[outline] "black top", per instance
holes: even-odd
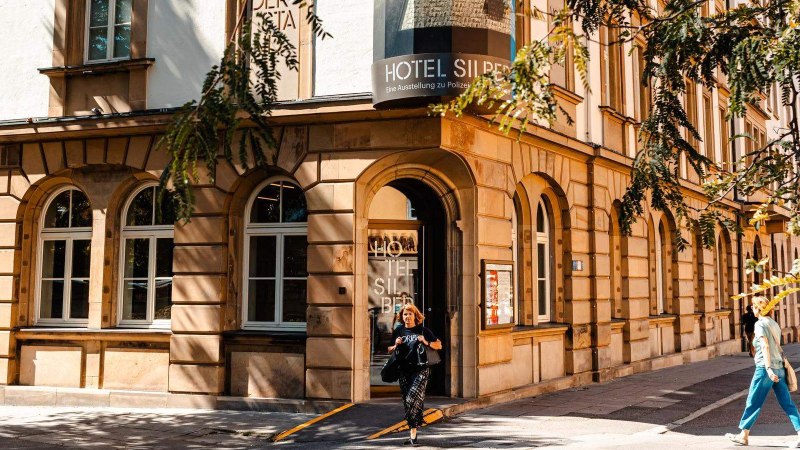
[[[407,344],[412,343],[417,340],[419,335],[423,335],[425,339],[428,343],[432,343],[438,340],[434,333],[428,328],[421,325],[418,325],[412,328],[408,328],[405,326],[398,327],[393,331],[392,342],[394,343],[398,337],[403,338],[402,344]]]
[[[755,325],[758,319],[752,312],[748,312],[742,315],[742,321],[746,333],[754,333]]]

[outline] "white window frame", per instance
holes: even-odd
[[[657,315],[665,314],[665,300],[664,283],[665,275],[664,270],[663,251],[661,235],[661,223],[659,222],[654,231],[655,237],[656,282],[656,292],[657,298],[656,311]]]
[[[158,239],[173,239],[174,246],[174,225],[149,225],[127,226],[127,220],[129,209],[134,200],[141,192],[159,185],[156,183],[147,183],[136,189],[128,198],[123,209],[121,220],[120,246],[118,281],[118,309],[117,320],[118,326],[128,328],[171,329],[171,319],[154,319],[155,311],[156,281],[168,278],[173,281],[175,277],[156,277],[156,247]],[[125,274],[125,259],[127,239],[148,239],[147,311],[145,320],[123,319],[124,304]],[[155,218],[156,210],[157,201],[153,201],[153,213]]]
[[[133,35],[132,22],[118,24],[114,24],[117,0],[109,0],[107,31],[108,43],[106,51],[106,58],[100,59],[89,59],[91,11],[91,0],[86,0],[86,6],[85,35],[84,39],[85,43],[84,52],[84,63],[90,64],[126,60],[130,59],[131,55],[120,57],[113,57],[115,44],[115,32],[114,27],[117,25],[127,25],[131,27],[131,45],[133,40]],[[132,9],[134,0],[130,0]]]
[[[74,190],[87,195],[74,186],[65,186],[53,192],[43,208],[39,225],[39,233],[37,241],[37,260],[35,306],[35,326],[67,327],[88,327],[88,319],[70,319],[71,305],[71,280],[86,280],[90,282],[90,278],[72,278],[72,259],[73,241],[80,240],[92,240],[92,227],[45,228],[45,223],[47,212],[55,199],[63,192]],[[64,269],[64,286],[62,319],[41,318],[41,300],[43,276],[43,264],[44,242],[49,241],[58,241],[61,240],[66,241]],[[71,225],[72,207],[72,196],[70,196],[69,217],[69,225]]]
[[[717,242],[715,261],[717,296],[717,310],[721,310],[725,308],[725,277],[726,273],[723,264],[722,256],[724,251],[722,238],[718,238]]]
[[[536,245],[534,257],[537,265],[535,274],[537,299],[536,306],[539,323],[552,321],[551,283],[552,285],[551,272],[552,245],[551,238],[551,233],[547,206],[542,198],[537,204],[537,219],[534,225],[536,228]],[[539,264],[541,264],[538,255],[538,251],[541,244],[545,244],[545,265],[544,278],[539,277]],[[545,313],[540,315],[539,306],[540,302],[539,295],[539,283],[544,280],[546,301],[545,302]],[[543,232],[538,231],[538,219],[539,211],[542,211],[542,216],[544,228]]]
[[[522,324],[522,308],[520,308],[520,300],[522,297],[519,293],[519,274],[518,270],[519,264],[518,238],[517,233],[518,233],[516,201],[512,198],[513,207],[511,211],[511,239],[512,251],[513,273],[513,294],[516,298],[512,300],[516,313],[516,324]]]
[[[305,331],[307,322],[282,322],[283,304],[283,280],[308,280],[308,277],[283,277],[284,236],[307,236],[307,222],[279,223],[251,223],[250,219],[253,205],[257,196],[267,185],[279,182],[289,183],[297,189],[301,189],[297,183],[285,177],[275,177],[267,180],[258,185],[253,191],[247,203],[244,213],[243,261],[242,270],[242,329],[268,331]],[[250,257],[250,241],[252,237],[261,237],[264,236],[275,236],[276,242],[275,285],[275,322],[252,321],[248,319],[249,305]],[[282,219],[283,203],[282,194],[280,198],[279,215]],[[255,277],[268,279],[272,277]]]

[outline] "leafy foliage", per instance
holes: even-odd
[[[442,115],[451,112],[459,116],[473,106],[484,107],[493,111],[500,130],[508,132],[518,126],[522,133],[530,122],[539,123],[554,123],[560,108],[552,91],[549,78],[550,67],[554,64],[565,64],[567,52],[574,49],[573,58],[584,85],[588,89],[587,76],[589,56],[588,49],[582,44],[581,37],[573,31],[568,8],[553,14],[553,29],[546,39],[534,42],[519,49],[511,66],[487,72],[473,80],[464,93],[447,103],[432,105],[431,112]],[[567,112],[561,109],[563,115],[572,121]]]
[[[189,221],[194,207],[193,185],[199,183],[202,164],[213,184],[219,155],[229,162],[234,162],[247,169],[251,164],[259,168],[276,162],[278,148],[269,119],[278,97],[278,84],[283,66],[289,70],[298,70],[297,49],[267,13],[257,13],[256,27],[246,16],[247,1],[242,3],[237,26],[219,64],[212,67],[206,76],[200,99],[185,103],[174,116],[164,136],[158,144],[170,154],[170,162],[161,176],[162,193],[170,191],[174,200],[178,219]],[[316,36],[323,39],[330,36],[323,28],[321,19],[315,14],[314,3],[303,0],[293,0],[292,4],[307,8],[306,19]]]
[[[704,6],[713,11],[715,3],[704,0],[567,0],[567,8],[555,24],[575,23],[584,38],[595,39],[604,26],[614,28],[620,42],[645,42],[641,84],[650,85],[652,93],[650,115],[643,121],[640,132],[640,149],[633,161],[630,184],[622,200],[620,227],[630,234],[632,225],[644,212],[645,201],[655,210],[671,210],[680,226],[689,228],[699,235],[704,246],[714,246],[716,230],[720,225],[736,232],[743,231],[723,213],[732,193],[762,199],[749,224],[757,228],[776,212],[789,217],[788,232],[800,235],[800,138],[797,113],[800,72],[800,0],[764,0],[757,2],[740,2],[729,10],[703,15]],[[436,113],[454,112],[459,115],[472,104],[495,103],[495,120],[506,133],[516,128],[523,130],[528,122],[554,122],[555,107],[550,84],[543,77],[549,64],[561,63],[560,54],[552,49],[554,41],[566,40],[588,59],[577,33],[553,28],[545,41],[534,42],[519,52],[508,71],[488,74],[480,78],[459,98],[434,108]],[[749,135],[733,136],[734,146],[750,149],[726,167],[710,160],[696,146],[702,139],[684,108],[687,86],[701,84],[710,88],[717,85],[720,74],[724,76],[730,91],[728,110],[731,117],[741,117],[773,89],[778,89],[788,120],[785,128],[774,130],[771,140],[762,142]],[[703,207],[692,206],[685,196],[681,172],[682,163],[699,176],[707,201]],[[681,236],[675,245],[680,249],[687,245]],[[764,267],[765,262],[752,261],[753,267]],[[585,76],[586,66],[585,62],[577,69]],[[785,284],[800,283],[798,279],[787,280]]]

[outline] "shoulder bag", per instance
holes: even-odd
[[[381,378],[383,382],[389,383],[393,383],[399,380],[401,372],[401,363],[397,356],[397,350],[393,351],[381,370]]]
[[[441,358],[438,351],[419,342],[414,342],[411,346],[411,348],[406,360],[412,370],[419,370],[433,366],[441,362]]]
[[[790,392],[794,392],[798,390],[798,385],[797,376],[787,357],[785,355],[782,349],[780,342],[780,336],[776,335],[770,326],[770,332],[777,345],[781,355],[783,361],[783,365],[785,370],[785,378],[788,388]]]

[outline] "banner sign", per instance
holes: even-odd
[[[473,79],[489,71],[508,66],[508,60],[484,55],[460,53],[424,53],[398,56],[377,61],[372,67],[373,103],[378,104],[385,102],[410,98],[439,97],[449,97],[458,95],[466,89]]]
[[[256,16],[260,13],[264,13],[286,36],[299,52],[301,47],[300,42],[301,27],[305,19],[299,5],[295,5],[291,0],[251,0],[253,21],[252,25],[254,32],[261,24],[261,20]],[[279,62],[277,69],[280,73],[280,79],[276,80],[278,88],[278,100],[296,100],[299,96],[299,77],[300,70],[292,70],[283,62]],[[255,80],[257,76],[257,70],[253,69],[251,77]]]

